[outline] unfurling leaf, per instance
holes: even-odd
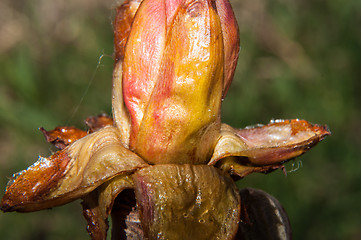
[[[103,183],[116,176],[125,173],[130,173],[138,169],[147,165],[144,161],[132,152],[125,148],[121,143],[119,134],[116,128],[108,126],[75,142],[69,146],[47,158],[40,157],[39,161],[35,163],[27,169],[14,175],[13,179],[8,183],[6,191],[0,206],[3,211],[17,211],[24,212],[40,210],[64,204],[81,197],[93,190]]]
[[[297,119],[293,120],[280,120],[273,122],[265,126],[260,126],[243,129],[235,129],[225,124],[222,125],[221,136],[217,143],[211,161],[207,164],[212,165],[216,164],[222,169],[236,175],[243,177],[253,172],[262,172],[266,173],[276,169],[280,168],[285,161],[292,159],[306,152],[319,142],[323,140],[330,132],[326,126],[313,125],[306,121]]]

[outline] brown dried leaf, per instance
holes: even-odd
[[[63,149],[77,140],[87,135],[87,132],[76,128],[72,126],[68,127],[69,126],[59,126],[61,127],[56,127],[54,130],[48,131],[41,127],[40,130],[44,135],[46,139],[46,141],[52,143],[56,147],[59,149]]]
[[[100,114],[102,115],[88,117],[85,121],[85,123],[89,128],[89,132],[91,133],[96,131],[109,125],[113,125],[113,119],[105,114]]]
[[[0,206],[1,210],[5,212],[14,211],[31,211],[31,209],[39,209],[52,207],[53,203],[43,201],[43,196],[46,196],[50,190],[57,186],[59,182],[65,176],[67,168],[71,161],[65,149],[57,152],[48,158],[39,157],[38,161],[27,169],[13,175],[7,185],[6,192],[2,199]],[[67,199],[62,199],[54,202],[54,205],[58,205],[68,203]]]
[[[243,177],[252,172],[268,172],[282,167],[284,162],[301,155],[309,150],[319,142],[323,140],[326,136],[331,134],[327,126],[313,125],[306,121],[297,119],[293,120],[280,120],[272,122],[268,125],[236,130],[225,124],[222,125],[221,132],[221,136],[216,145],[212,158],[208,164],[213,165],[217,163],[217,166],[232,173]]]
[[[79,198],[92,191],[100,185],[110,179],[118,175],[135,171],[136,169],[148,166],[145,162],[134,153],[123,147],[120,141],[120,136],[118,130],[114,127],[108,126],[79,140],[48,158],[41,158],[33,165],[26,170],[14,175],[13,179],[9,182],[0,206],[3,211],[20,211],[22,212],[35,211],[64,204]]]
[[[154,165],[150,167],[139,170],[133,176],[137,203],[139,207],[141,220],[145,236],[150,239],[170,239],[174,240],[181,239],[232,239],[236,234],[240,211],[240,203],[238,191],[235,184],[228,174],[222,174],[215,167],[204,165],[178,165],[167,164],[163,165]]]

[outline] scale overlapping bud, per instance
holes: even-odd
[[[125,105],[129,113],[130,120],[129,147],[150,163],[188,163],[192,164],[205,163],[212,155],[212,147],[219,136],[220,128],[220,112],[221,100],[231,82],[238,56],[239,45],[237,25],[232,9],[228,1],[202,0],[146,0],[141,3],[134,19],[124,51],[124,59],[122,69],[122,91]]]

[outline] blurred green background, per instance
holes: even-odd
[[[361,79],[361,1],[321,0],[273,0],[232,0],[232,4],[239,22],[241,45],[240,58],[235,78],[223,106],[223,121],[235,127],[241,128],[258,123],[267,123],[270,119],[289,118],[298,118],[321,124],[328,124],[333,134],[309,153],[287,164],[287,177],[280,170],[267,175],[253,174],[238,182],[240,187],[255,187],[265,190],[279,199],[289,214],[295,239],[361,239]],[[83,120],[88,116],[104,113],[111,114],[111,73],[113,65],[112,54],[113,50],[111,20],[114,15],[114,0],[88,0],[54,1],[45,0],[23,1],[1,0],[0,8],[0,190],[4,190],[8,177],[32,164],[39,155],[48,157],[54,149],[45,140],[38,128],[50,129],[60,125],[72,125],[83,128]],[[0,239],[24,239],[89,239],[85,229],[86,224],[82,217],[80,203],[76,202],[51,210],[27,214],[13,213],[0,213]]]

